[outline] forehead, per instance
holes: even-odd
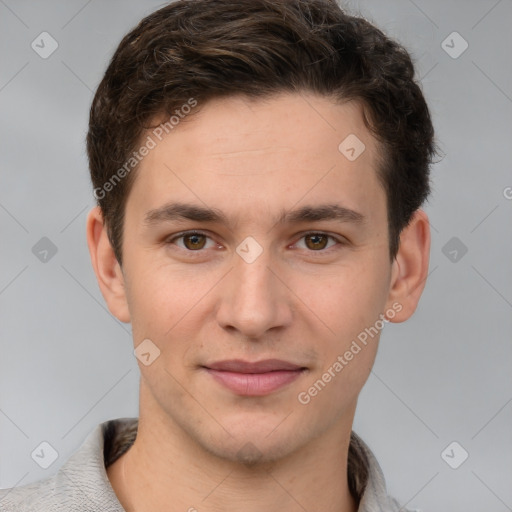
[[[379,146],[364,124],[361,105],[355,101],[337,105],[327,98],[302,94],[283,94],[264,99],[250,99],[243,97],[231,97],[210,101],[176,123],[168,131],[149,131],[144,135],[153,139],[154,147],[140,163],[129,199],[140,211],[154,209],[172,200],[185,200],[222,209],[229,215],[230,211],[237,216],[265,211],[274,214],[302,201],[308,204],[341,202],[348,208],[359,210],[366,208],[368,216],[385,202],[384,192],[377,177],[376,169],[379,164]]]
[[[349,101],[339,104],[325,97],[309,94],[280,93],[269,97],[253,98],[242,96],[232,96],[212,100],[203,105],[190,110],[189,115],[169,116],[160,119],[160,127],[148,133],[159,146],[174,139],[188,155],[199,161],[203,158],[226,161],[243,158],[247,165],[251,159],[257,165],[257,156],[264,153],[271,154],[289,151],[296,155],[296,159],[317,157],[339,152],[351,158],[358,155],[340,151],[339,145],[349,137],[360,151],[359,143],[365,141],[364,160],[366,164],[375,156],[377,143],[364,124],[362,103],[355,101]]]

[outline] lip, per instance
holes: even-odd
[[[268,359],[256,362],[251,362],[240,360],[229,360],[212,363],[204,366],[204,369],[218,382],[238,395],[245,396],[262,396],[267,395],[283,387],[297,379],[307,368],[286,361],[275,359]]]
[[[229,360],[221,361],[206,365],[204,367],[214,370],[251,374],[260,373],[264,373],[274,371],[284,370],[291,371],[305,368],[287,361],[276,359],[268,359],[255,362],[250,362],[238,359],[233,360]]]

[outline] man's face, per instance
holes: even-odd
[[[339,427],[350,429],[359,392],[369,375],[377,350],[379,334],[367,335],[366,345],[359,341],[365,329],[383,326],[380,315],[393,308],[389,293],[394,267],[390,262],[385,193],[376,176],[378,146],[364,125],[359,104],[336,105],[322,97],[284,94],[263,101],[233,98],[211,101],[171,131],[143,160],[126,205],[123,248],[125,293],[132,324],[135,347],[148,338],[161,352],[149,366],[139,363],[141,374],[141,417],[158,418],[172,431],[184,434],[211,453],[230,459],[250,458],[246,444],[250,441],[255,458],[270,460],[290,454]],[[176,214],[188,209],[173,209],[174,215],[163,215],[163,207],[177,205],[213,210],[220,218],[193,220]],[[338,147],[351,134],[365,144],[365,150],[354,160],[360,147]],[[259,367],[239,363],[255,363],[274,360]]]

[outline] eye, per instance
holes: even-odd
[[[204,249],[215,247],[216,243],[208,236],[204,233],[197,231],[186,232],[180,233],[167,240],[166,243],[175,245],[184,250],[191,252],[198,252]],[[331,247],[337,245],[343,245],[343,241],[336,238],[334,236],[319,232],[311,232],[303,235],[295,245],[297,247],[301,249],[306,249],[312,252],[324,252]]]
[[[183,249],[191,251],[198,251],[202,249],[207,248],[214,246],[216,244],[208,236],[203,233],[193,231],[195,232],[188,232],[177,235],[167,241],[167,243],[172,243]],[[211,245],[207,247],[207,240],[211,240]],[[177,243],[178,240],[182,243]]]
[[[304,246],[299,248],[306,248],[318,252],[337,244],[342,242],[332,236],[324,233],[320,233],[312,232],[313,233],[308,233],[302,236],[300,240],[304,240]],[[329,245],[329,240],[335,241]]]

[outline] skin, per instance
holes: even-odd
[[[364,125],[361,107],[356,101],[337,105],[322,96],[286,93],[262,100],[234,97],[208,102],[179,124],[142,161],[126,206],[122,269],[114,257],[98,207],[90,211],[87,221],[87,240],[98,283],[111,313],[123,322],[131,322],[135,347],[148,338],[160,349],[160,356],[147,366],[138,361],[141,373],[138,437],[131,449],[108,468],[108,477],[123,507],[129,511],[288,511],[319,510],[353,512],[358,505],[347,488],[347,449],[358,397],[375,361],[379,335],[375,336],[306,406],[298,401],[298,394],[308,390],[366,328],[375,325],[380,315],[393,310],[392,322],[404,322],[415,310],[427,277],[431,235],[427,215],[419,209],[401,236],[400,253],[390,262],[385,192],[376,176],[378,145]],[[259,361],[270,358],[286,360],[307,368],[296,380],[265,396],[240,396],[218,383],[200,365],[228,359]],[[176,201],[222,210],[231,224],[186,220],[168,221],[149,227],[143,222],[147,212]],[[283,210],[336,203],[364,215],[364,223],[330,220],[278,224],[276,219]],[[355,161],[349,161],[337,148],[349,134],[356,134],[367,148]],[[249,264],[235,250],[248,235],[255,239],[263,252]],[[207,238],[170,239],[187,230],[201,230]],[[336,238],[307,237],[311,232]]]

